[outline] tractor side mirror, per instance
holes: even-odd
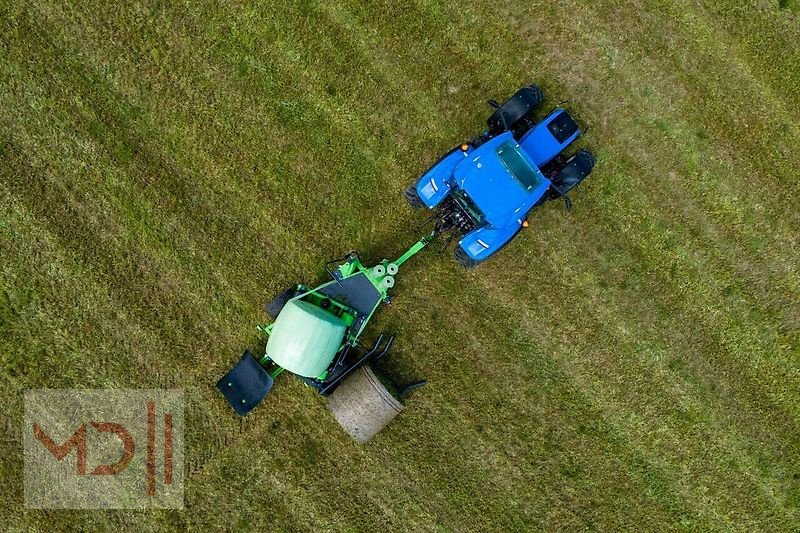
[[[572,210],[572,202],[568,195],[557,187],[557,186],[551,183],[551,188],[559,197],[563,198],[565,202],[565,206],[568,212]]]

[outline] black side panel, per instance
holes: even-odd
[[[273,318],[276,318],[287,302],[298,294],[297,287],[296,285],[285,290],[268,303],[265,307],[267,314]]]
[[[250,351],[246,351],[235,366],[217,382],[217,387],[238,415],[245,416],[257,405],[261,402],[271,389],[273,384],[273,378],[260,364],[255,358]]]
[[[330,282],[317,291],[352,308],[362,315],[369,315],[381,299],[381,295],[366,276],[362,272],[348,277],[338,282]]]

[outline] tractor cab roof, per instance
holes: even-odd
[[[515,218],[524,217],[525,213],[519,214],[524,205],[531,205],[543,195],[550,183],[530,158],[514,139],[509,131],[492,139],[479,147],[455,169],[454,176],[457,184],[467,195],[483,214],[487,222],[495,227],[503,227]]]

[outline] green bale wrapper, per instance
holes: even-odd
[[[299,376],[314,378],[321,376],[328,368],[341,347],[346,328],[344,321],[323,309],[305,301],[297,300],[290,300],[281,311],[275,322],[267,343],[266,352],[270,359],[280,366]]]

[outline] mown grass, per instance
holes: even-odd
[[[798,210],[800,27],[791,3],[718,1],[478,2],[450,5],[419,2],[188,5],[31,2],[0,3],[0,321],[5,439],[1,446],[3,523],[15,528],[194,528],[526,530],[530,529],[791,530],[800,522],[800,414]],[[344,436],[320,399],[289,376],[282,376],[268,402],[244,420],[235,419],[212,386],[245,346],[256,346],[262,303],[291,282],[322,280],[322,262],[354,248],[373,261],[397,254],[416,238],[421,215],[407,209],[399,192],[445,150],[478,130],[487,112],[482,100],[503,97],[530,80],[543,85],[549,107],[564,100],[591,129],[584,142],[600,155],[596,172],[574,195],[575,213],[552,204],[531,215],[531,227],[498,257],[469,274],[432,250],[413,260],[399,279],[395,300],[374,325],[399,334],[390,365],[398,377],[430,381],[391,427],[365,447]],[[125,513],[24,510],[20,438],[24,388],[180,387],[187,392],[186,510]]]

